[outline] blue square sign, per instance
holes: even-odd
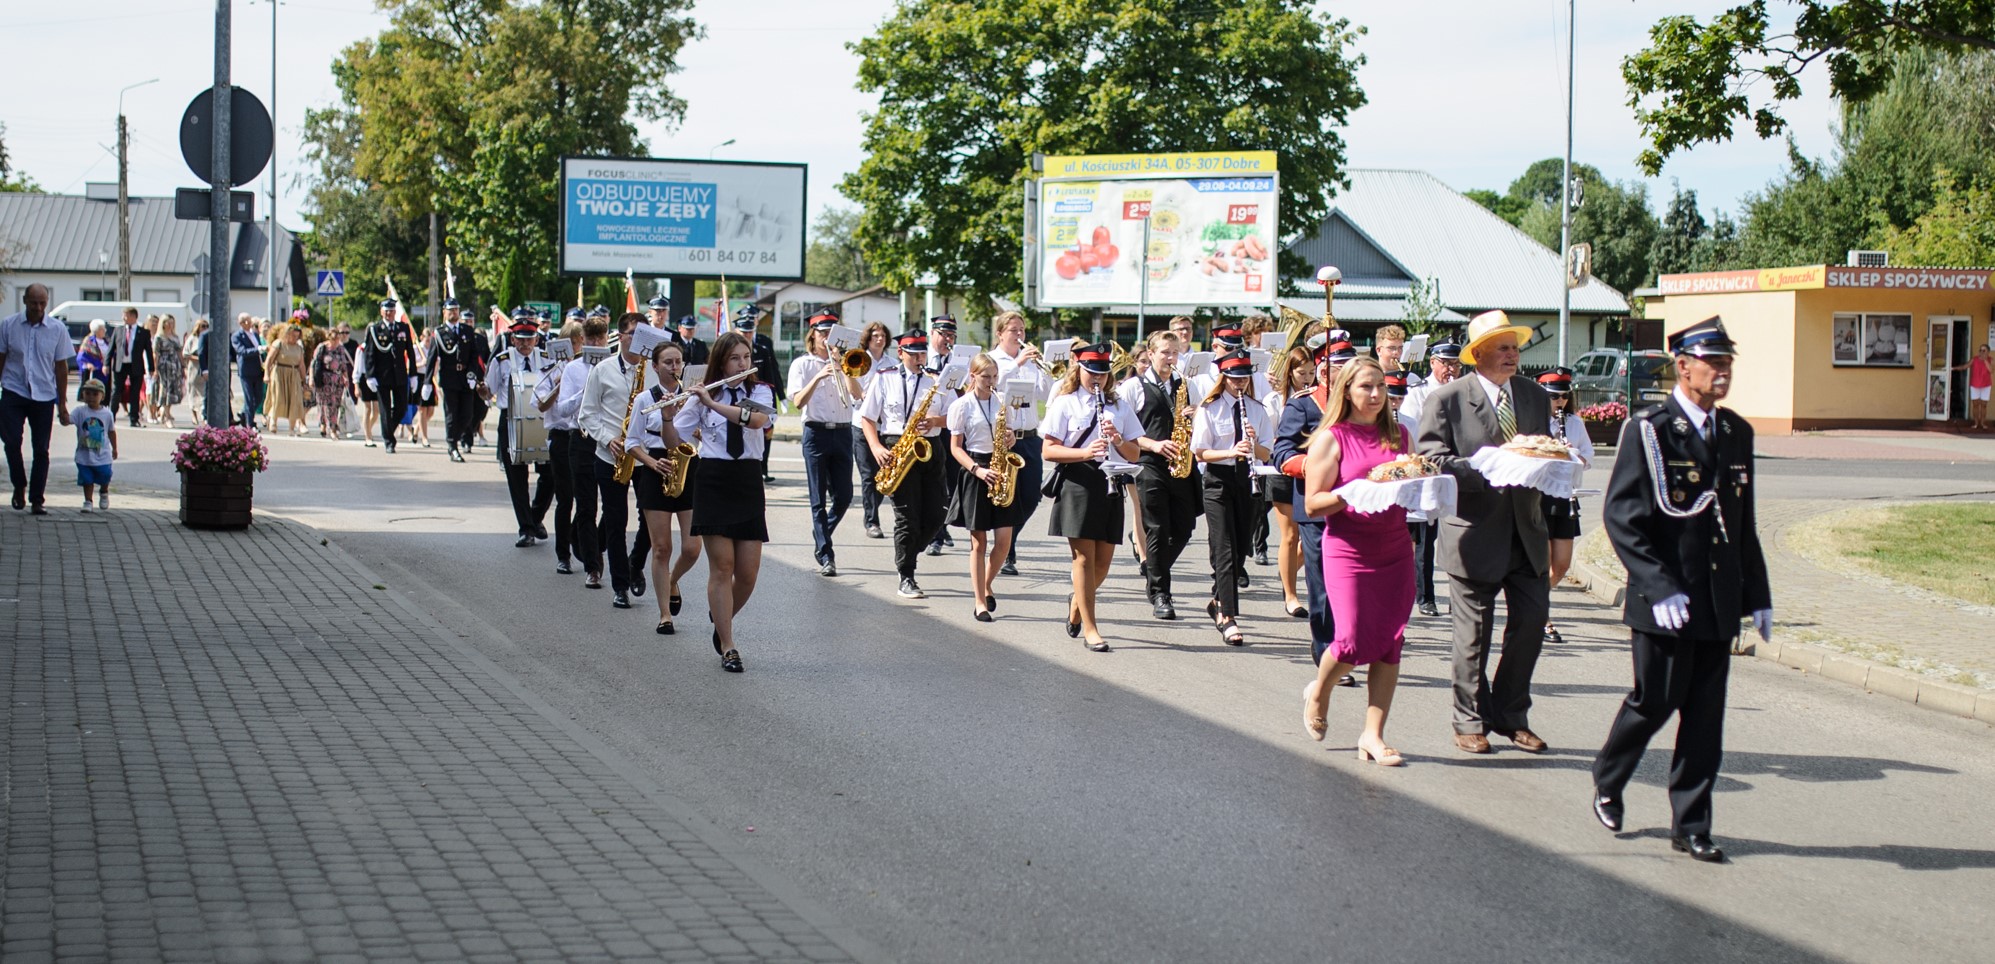
[[[325,297],[339,297],[344,295],[344,271],[332,270],[322,270],[317,272],[316,276],[315,295]]]

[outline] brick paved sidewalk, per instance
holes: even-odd
[[[382,591],[355,561],[302,526],[262,516],[247,533],[202,533],[179,528],[166,498],[123,494],[110,514],[81,515],[66,505],[47,517],[0,511],[0,621],[12,638],[0,647],[0,679],[8,700],[0,742],[5,812],[0,814],[0,957],[11,964],[53,959],[160,961],[567,961],[600,960],[829,961],[876,954],[853,937],[758,883],[767,878],[721,852],[679,803],[636,780],[453,643],[423,615]]]

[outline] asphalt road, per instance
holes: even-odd
[[[1533,725],[1553,751],[1469,757],[1450,748],[1445,621],[1415,619],[1388,739],[1410,762],[1391,771],[1354,760],[1362,699],[1348,688],[1333,696],[1327,743],[1308,741],[1297,717],[1309,663],[1300,621],[1280,616],[1270,568],[1251,567],[1246,650],[1229,649],[1202,622],[1153,622],[1126,553],[1103,591],[1111,654],[1089,654],[1062,632],[1066,555],[1035,518],[1021,554],[1024,577],[1000,580],[997,623],[971,621],[963,549],[921,560],[925,601],[894,598],[890,548],[847,519],[836,580],[815,575],[795,443],[779,443],[768,552],[758,593],[736,626],[747,674],[723,675],[704,635],[703,566],[690,577],[680,636],[655,636],[650,595],[627,613],[554,571],[550,546],[515,550],[501,476],[487,448],[468,466],[407,445],[395,456],[349,443],[272,439],[276,468],[257,480],[257,506],[322,528],[548,702],[594,732],[816,901],[901,961],[1320,961],[1324,959],[1602,961],[1753,960],[1988,961],[1995,932],[1985,908],[1995,888],[1995,769],[1988,728],[1750,659],[1735,660],[1716,834],[1733,858],[1726,866],[1697,865],[1667,847],[1666,752],[1650,754],[1629,797],[1629,831],[1616,840],[1590,817],[1588,763],[1629,680],[1624,634],[1613,614],[1567,590],[1555,594],[1555,616],[1569,640],[1540,661]],[[1988,468],[1959,479],[1922,462],[1913,474],[1765,465],[1766,495],[1992,489]],[[121,481],[172,487],[167,432],[125,432]],[[1178,568],[1181,600],[1199,600],[1203,528]],[[310,592],[309,572],[261,588]]]

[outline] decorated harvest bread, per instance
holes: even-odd
[[[1512,436],[1501,448],[1524,456],[1552,460],[1567,460],[1571,459],[1572,449],[1564,442],[1551,436],[1539,435],[1520,435]]]
[[[1367,480],[1374,482],[1389,482],[1420,478],[1436,475],[1440,471],[1432,461],[1409,453],[1373,467],[1367,474]]]

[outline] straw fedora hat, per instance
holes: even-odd
[[[1500,310],[1493,310],[1476,315],[1471,319],[1466,331],[1466,341],[1460,352],[1460,359],[1465,365],[1473,366],[1477,364],[1476,352],[1479,348],[1498,336],[1508,333],[1514,333],[1520,347],[1529,341],[1533,331],[1529,328],[1512,324],[1505,313]]]

